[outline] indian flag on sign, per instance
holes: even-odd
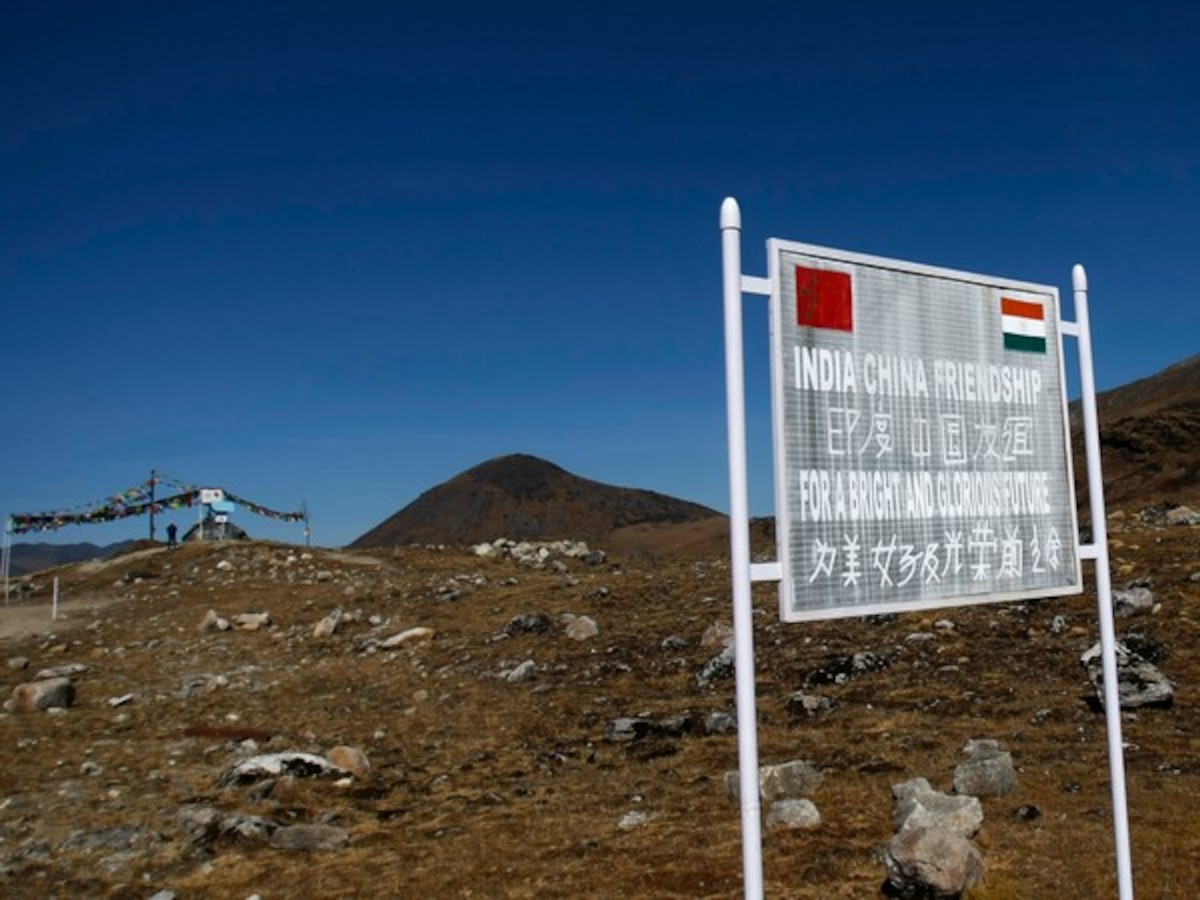
[[[1045,306],[1042,302],[1028,301],[1001,297],[1002,326],[1005,350],[1045,353],[1047,333],[1045,318]]]

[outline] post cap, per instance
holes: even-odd
[[[726,197],[721,206],[720,219],[720,226],[722,230],[729,229],[736,229],[740,230],[742,225],[739,205],[734,197]]]
[[[1074,264],[1072,271],[1072,277],[1073,289],[1076,291],[1087,291],[1088,287],[1086,272],[1082,264]]]

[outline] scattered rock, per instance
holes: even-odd
[[[15,687],[9,700],[5,702],[4,707],[8,712],[30,712],[38,710],[65,709],[73,705],[75,697],[75,687],[69,678],[58,677],[19,684]]]
[[[761,801],[768,804],[780,799],[798,799],[807,797],[819,787],[824,779],[823,774],[809,762],[804,760],[794,760],[776,765],[762,765],[759,770],[759,782]],[[740,774],[737,769],[725,772],[725,784],[730,797],[735,801],[740,801]]]
[[[731,678],[735,673],[735,648],[732,644],[722,648],[719,653],[704,663],[696,673],[695,680],[697,687],[704,689],[710,689],[716,681]]]
[[[430,641],[435,635],[434,629],[422,626],[416,626],[394,635],[380,642],[378,646],[383,649],[393,649],[407,644]]]
[[[954,775],[954,790],[959,794],[974,797],[997,797],[1007,795],[1016,785],[1016,774],[1010,753],[1002,749],[999,743],[993,740],[969,740],[962,751],[970,758],[957,766]]]
[[[271,624],[271,615],[267,612],[258,612],[254,613],[244,613],[234,616],[233,622],[238,628],[248,631],[256,631]]]
[[[233,626],[229,621],[223,618],[214,610],[210,608],[197,628],[200,633],[207,633],[232,630]]]
[[[560,558],[579,559],[589,566],[602,565],[606,559],[604,552],[590,549],[585,542],[564,540],[548,542],[515,541],[505,538],[500,538],[492,542],[474,545],[470,549],[476,556],[492,559],[512,559],[520,564],[539,569],[548,567],[565,571]]]
[[[202,844],[214,837],[218,831],[221,818],[221,814],[215,807],[192,804],[186,804],[177,811],[177,820],[193,844]]]
[[[1134,709],[1142,707],[1167,707],[1173,702],[1174,687],[1166,676],[1151,663],[1131,650],[1122,642],[1118,641],[1115,648],[1118,673],[1118,702],[1121,709]],[[1102,650],[1101,644],[1097,642],[1081,656],[1080,661],[1085,668],[1092,683],[1100,707],[1103,708],[1105,700],[1104,696]]]
[[[202,673],[184,677],[178,696],[185,699],[203,693],[210,693],[220,688],[227,687],[229,683],[229,679],[225,675]]]
[[[20,671],[27,669],[29,665],[29,658],[22,656],[15,656],[9,658],[7,661],[7,665],[9,669]]]
[[[336,609],[319,621],[313,629],[313,638],[322,639],[332,636],[336,631],[343,617],[343,613],[341,609]]]
[[[888,881],[898,897],[913,900],[917,898],[956,898],[981,881],[984,869],[981,855],[968,839],[951,831],[928,827],[914,827],[898,833],[888,845],[885,856]]]
[[[514,617],[503,627],[502,632],[511,637],[529,633],[545,634],[551,629],[551,623],[549,618],[543,614],[525,613]]]
[[[297,777],[326,777],[341,778],[351,773],[319,755],[297,751],[286,751],[277,753],[253,756],[236,764],[219,778],[220,787],[228,787],[286,775]]]
[[[256,843],[264,843],[269,840],[272,834],[278,827],[277,823],[264,817],[238,813],[235,813],[221,818],[218,829],[218,834],[224,837]]]
[[[838,702],[833,698],[800,690],[790,695],[787,702],[787,709],[792,718],[809,718],[830,712],[838,707]]]
[[[632,741],[649,734],[653,725],[649,719],[640,717],[621,717],[610,722],[605,731],[604,736],[605,741],[621,743]]]
[[[604,740],[616,743],[626,743],[645,738],[668,737],[679,737],[692,729],[695,723],[694,717],[688,712],[678,715],[654,719],[647,716],[625,717],[614,719],[607,727],[604,734]]]
[[[952,832],[967,838],[974,836],[982,825],[984,817],[982,806],[978,798],[972,796],[944,794],[933,789],[925,778],[917,778],[893,786],[893,828],[899,832],[915,828],[936,828]]]
[[[527,682],[532,680],[536,677],[537,667],[533,660],[527,659],[510,670],[503,671],[502,676],[506,682],[514,684]]]
[[[575,616],[566,626],[565,631],[566,636],[578,641],[587,640],[598,636],[600,630],[596,621],[587,615]]]
[[[890,661],[885,655],[869,651],[862,651],[849,656],[840,655],[806,675],[804,683],[808,686],[827,684],[844,684],[863,674],[888,668]]]
[[[820,813],[815,805],[809,800],[805,798],[779,800],[771,804],[767,813],[766,822],[767,827],[780,826],[793,829],[810,829],[818,827],[821,823]]]
[[[1145,586],[1134,586],[1124,590],[1113,591],[1113,602],[1115,614],[1119,616],[1131,616],[1153,612],[1155,601],[1154,594]]]
[[[1166,512],[1165,519],[1166,524],[1171,526],[1178,525],[1200,525],[1200,513],[1186,506],[1178,506]]]
[[[652,819],[652,815],[646,811],[638,810],[635,810],[624,813],[618,821],[618,828],[624,831],[628,831],[636,829],[645,825]]]

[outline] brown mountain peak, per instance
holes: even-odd
[[[613,486],[578,476],[548,461],[526,454],[510,454],[486,461],[423,493],[420,497],[353,542],[350,547],[362,548],[420,543],[471,544],[503,537],[515,539],[574,539],[605,542],[616,530],[638,525],[693,522],[721,515],[707,507],[647,490]]]

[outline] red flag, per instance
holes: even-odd
[[[795,266],[797,321],[799,325],[853,332],[853,311],[851,280],[849,273]]]

